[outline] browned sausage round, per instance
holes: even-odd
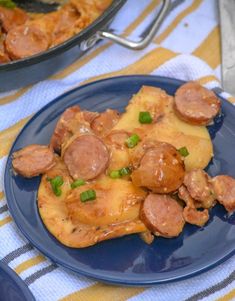
[[[111,130],[118,121],[120,117],[118,111],[109,109],[105,110],[107,111],[101,113],[97,118],[95,118],[91,124],[91,127],[95,134],[101,136],[106,136]]]
[[[1,25],[3,28],[5,32],[7,32],[13,27],[24,24],[28,18],[27,13],[22,10],[18,8],[10,9],[0,6],[0,17]]]
[[[209,208],[213,206],[215,203],[215,196],[213,188],[209,181],[210,181],[210,178],[207,173],[200,169],[196,169],[186,173],[186,174],[184,178],[184,184],[187,188],[188,191],[192,198],[196,200],[201,203],[201,207],[205,208]]]
[[[109,161],[109,153],[105,145],[97,136],[93,135],[82,135],[77,138],[65,149],[64,156],[64,161],[68,169],[70,174],[74,179],[78,179],[89,180],[93,179],[100,175],[107,168]]]
[[[220,175],[218,176],[217,176],[212,179],[212,183],[215,193],[217,199],[225,208],[228,212],[234,212],[235,210],[235,179],[229,176],[225,175]]]
[[[179,235],[182,231],[184,226],[183,209],[174,199],[167,195],[149,194],[146,199],[145,199],[140,211],[140,217],[148,229],[152,231],[154,234],[170,238],[170,237],[174,237]]]
[[[30,26],[25,24],[26,25],[21,25],[14,27],[8,31],[5,42],[7,52],[12,59],[19,59],[34,55],[41,52],[46,50],[49,46],[49,42],[47,34],[42,31],[38,28],[31,25]]]
[[[205,125],[209,124],[214,117],[219,113],[220,107],[220,102],[214,93],[214,92],[207,89],[202,86],[198,83],[194,82],[190,82],[181,86],[176,92],[174,105],[175,111],[178,117],[183,120],[191,124],[200,125]]]
[[[171,145],[167,143],[159,142],[153,148],[149,148],[146,152],[142,158],[140,162],[140,166],[135,170],[133,172],[131,176],[133,182],[136,186],[145,187],[157,193],[169,193],[174,191],[178,189],[181,185],[183,181],[185,172],[184,164],[178,151]]]
[[[47,146],[32,144],[34,145],[29,145],[25,147],[20,150],[13,153],[13,157],[12,164],[15,171],[17,173],[23,176],[28,178],[36,176],[45,172],[51,168],[55,163],[54,159],[54,155],[51,149],[50,150]]]
[[[183,211],[183,216],[186,222],[190,223],[191,224],[196,225],[200,227],[204,226],[204,224],[208,221],[209,217],[208,209],[204,209],[203,211],[200,211],[195,208],[192,208],[188,206],[186,206]]]

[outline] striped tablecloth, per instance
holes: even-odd
[[[134,52],[108,42],[102,42],[80,59],[58,74],[40,83],[10,93],[0,94],[0,258],[12,268],[27,284],[37,300],[50,301],[56,300],[107,301],[137,301],[141,300],[152,301],[186,300],[190,301],[205,300],[218,300],[222,301],[235,300],[235,257],[230,258],[227,262],[202,275],[184,281],[147,288],[129,288],[108,286],[83,277],[79,277],[56,266],[48,260],[28,243],[18,230],[8,211],[4,194],[3,179],[4,168],[9,149],[17,134],[30,117],[42,107],[59,95],[70,89],[87,82],[112,76],[131,74],[153,74],[167,76],[185,80],[193,79],[210,88],[215,88],[220,91],[221,60],[220,51],[220,36],[218,20],[217,0],[186,0],[180,2],[168,15],[152,43],[143,51]],[[119,32],[123,32],[127,36],[134,38],[138,37],[145,27],[152,19],[160,5],[160,0],[129,0],[114,21],[112,26]],[[223,91],[222,95],[233,101],[235,100]]]

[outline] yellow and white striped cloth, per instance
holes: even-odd
[[[134,52],[108,42],[101,43],[80,59],[58,74],[33,86],[27,87],[10,93],[0,94],[0,254],[0,258],[12,268],[27,284],[37,300],[50,301],[58,300],[69,301],[79,300],[84,301],[137,301],[141,300],[150,301],[188,300],[192,301],[203,300],[218,300],[222,301],[235,300],[235,257],[230,258],[227,262],[202,275],[186,280],[165,285],[147,288],[130,288],[108,286],[83,277],[76,276],[54,265],[28,243],[18,230],[10,216],[6,203],[3,184],[3,178],[4,168],[9,149],[17,134],[22,127],[36,111],[62,93],[86,82],[117,75],[136,74],[153,74],[172,77],[187,80],[197,80],[202,84],[210,88],[220,88],[220,37],[218,21],[217,0],[180,0],[178,5],[170,12],[152,43],[144,51]],[[161,0],[128,0],[114,21],[112,26],[119,32],[124,32],[126,36],[134,38],[138,36],[152,19],[160,5]],[[227,93],[223,92],[223,96],[233,100]]]

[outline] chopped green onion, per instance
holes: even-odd
[[[131,169],[129,167],[125,167],[123,168],[122,168],[118,170],[114,170],[109,173],[109,176],[113,179],[121,178],[122,177],[130,174],[131,173]]]
[[[125,141],[128,148],[132,148],[136,146],[139,142],[140,141],[140,137],[136,134],[131,135],[126,141]]]
[[[114,170],[110,172],[109,175],[112,179],[116,179],[121,177],[120,171],[118,170]]]
[[[85,184],[85,181],[81,179],[79,179],[75,181],[71,184],[71,188],[73,189],[76,188]]]
[[[142,124],[148,124],[152,123],[153,120],[149,112],[140,112],[139,115],[139,122]]]
[[[56,196],[61,196],[62,192],[60,188],[63,184],[64,182],[62,176],[56,176],[55,178],[51,178],[47,177],[47,181],[49,181],[51,185],[53,191]]]
[[[16,5],[13,1],[9,0],[0,0],[0,6],[3,6],[7,8],[11,9],[16,7]]]
[[[130,174],[131,173],[131,169],[129,167],[125,167],[121,169],[120,168],[119,172],[121,176],[125,176]]]
[[[188,149],[185,147],[180,147],[182,148],[178,149],[178,153],[179,152],[181,156],[186,157],[189,155]]]
[[[49,181],[51,182],[51,183],[56,186],[62,186],[62,185],[64,182],[62,176],[57,176]]]
[[[95,200],[96,198],[96,194],[95,190],[90,189],[90,190],[85,191],[80,194],[80,198],[81,202],[87,202],[85,201]]]

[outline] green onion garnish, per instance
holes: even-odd
[[[60,187],[62,186],[64,182],[62,176],[57,176],[54,178],[47,178],[47,181],[49,181],[51,185],[53,191],[56,196],[61,196],[62,192]]]
[[[140,137],[136,134],[131,135],[128,139],[127,138],[125,142],[128,148],[133,148],[139,143],[140,139]]]
[[[178,149],[178,153],[179,152],[181,156],[186,157],[189,155],[188,149],[185,147],[180,147],[182,148]]]
[[[11,9],[16,7],[16,5],[13,1],[9,0],[0,0],[0,6],[3,6],[7,8]]]
[[[121,177],[120,171],[118,170],[114,170],[110,172],[109,175],[112,179],[116,179]]]
[[[85,181],[81,179],[79,179],[75,181],[71,184],[71,188],[73,189],[76,188],[85,184]]]
[[[129,167],[125,167],[119,170],[121,176],[125,176],[130,174],[131,173],[131,169]]]
[[[96,198],[96,194],[95,190],[90,189],[90,190],[85,191],[80,194],[80,198],[81,202],[87,202],[85,201],[95,200]]]
[[[125,167],[123,168],[122,168],[118,170],[114,170],[109,173],[109,176],[113,179],[121,178],[122,177],[130,174],[131,173],[131,169],[129,167]]]
[[[142,124],[148,124],[152,123],[153,120],[149,112],[140,112],[139,115],[139,122]]]

